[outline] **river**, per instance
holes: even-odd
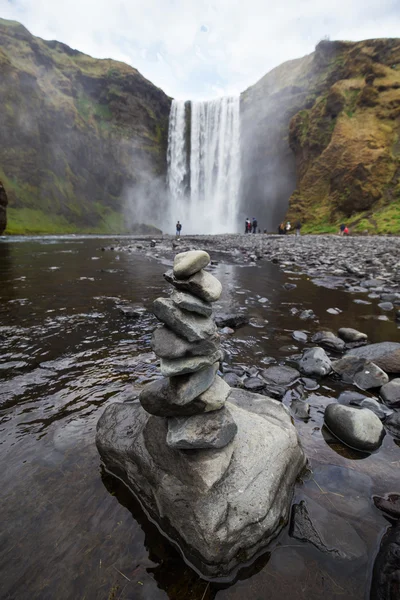
[[[119,481],[103,473],[94,441],[97,420],[108,403],[135,399],[142,384],[158,376],[156,362],[148,344],[157,320],[145,309],[138,319],[128,319],[120,308],[132,302],[150,310],[152,300],[169,289],[162,277],[167,265],[149,256],[132,252],[103,251],[113,239],[68,237],[5,238],[0,241],[0,451],[1,455],[0,498],[2,521],[0,556],[0,596],[6,600],[78,600],[152,599],[192,600],[279,600],[286,596],[294,600],[364,599],[368,593],[372,564],[388,522],[372,503],[372,495],[398,491],[400,446],[387,434],[380,452],[367,456],[346,449],[322,428],[323,408],[346,387],[330,378],[308,396],[312,417],[307,421],[295,420],[311,469],[296,488],[295,500],[313,499],[330,515],[339,515],[366,544],[365,559],[341,562],[290,536],[288,526],[252,565],[241,570],[234,581],[227,583],[205,582],[192,570],[145,516],[137,502]],[[361,305],[352,301],[361,296],[318,286],[299,273],[285,273],[272,263],[263,262],[254,267],[220,261],[213,271],[225,287],[221,306],[247,307],[253,322],[224,340],[235,365],[265,366],[270,358],[292,361],[302,348],[290,335],[294,329],[305,329],[312,333],[322,328],[354,327],[369,334],[370,341],[400,341],[400,331],[393,321],[375,321],[375,304]],[[320,323],[301,321],[289,311],[293,307],[314,309]],[[344,311],[335,316],[326,311],[334,306]],[[286,282],[296,282],[296,290],[284,289]]]

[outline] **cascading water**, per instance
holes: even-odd
[[[240,175],[240,142],[239,97],[226,97],[210,101],[194,101],[189,104],[182,101],[173,101],[170,116],[168,148],[168,184],[171,200],[172,218],[183,222],[183,233],[226,233],[238,231],[238,210]],[[190,109],[190,121],[186,117]],[[189,124],[190,132],[186,129]]]

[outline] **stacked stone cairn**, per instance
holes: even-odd
[[[231,389],[217,373],[222,356],[216,326],[212,318],[212,303],[219,299],[222,291],[221,283],[204,269],[210,262],[210,256],[205,251],[189,251],[175,255],[174,268],[163,276],[174,288],[169,298],[157,298],[153,305],[153,312],[164,325],[153,332],[152,348],[160,359],[163,378],[147,385],[140,395],[141,406],[150,414],[168,418],[167,446],[180,450],[216,449],[225,447],[237,433],[237,426],[230,411],[225,405]]]

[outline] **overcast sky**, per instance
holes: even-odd
[[[56,39],[95,57],[121,60],[134,66],[145,76],[171,96],[183,99],[206,98],[241,92],[281,62],[310,53],[321,38],[356,40],[377,37],[400,37],[400,0],[290,0],[150,0],[0,0],[0,17],[21,21],[33,34],[46,39]]]

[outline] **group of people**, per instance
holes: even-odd
[[[245,225],[245,233],[256,233],[257,231],[257,227],[258,223],[255,217],[254,216],[251,222],[249,218],[246,218]]]
[[[292,230],[292,226],[289,220],[288,222],[287,220],[286,225],[283,221],[279,226],[278,229],[278,233],[279,235],[283,235],[288,233]],[[294,228],[297,236],[300,236],[301,225],[300,221],[297,221]]]
[[[349,235],[349,231],[348,226],[342,223],[340,226],[339,231],[339,235],[343,236],[344,235]]]

